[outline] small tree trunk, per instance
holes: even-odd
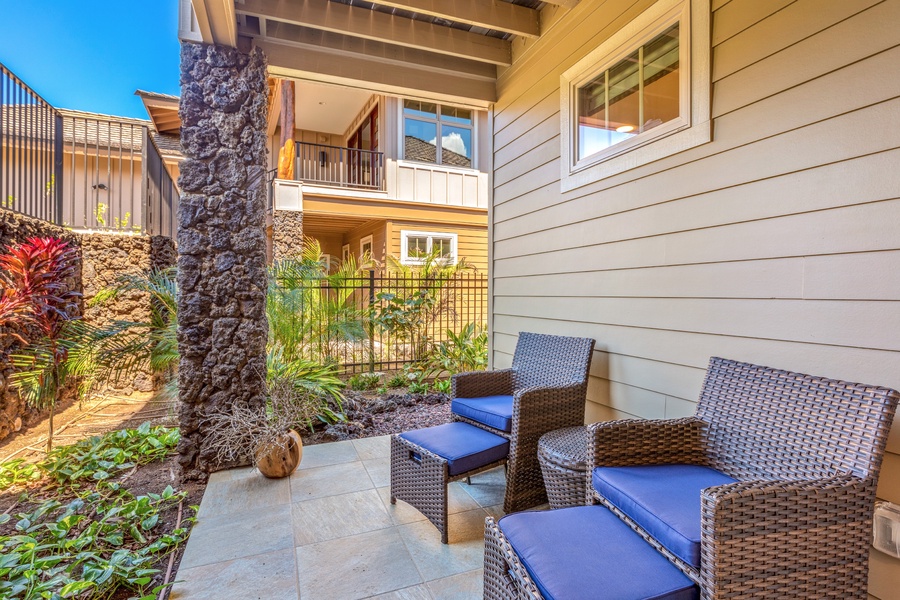
[[[54,426],[53,420],[54,418],[54,404],[51,404],[49,411],[49,429],[46,450],[48,454],[52,449]]]

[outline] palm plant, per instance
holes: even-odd
[[[336,272],[328,274],[325,269],[320,245],[315,239],[306,239],[302,254],[296,258],[279,261],[272,267],[267,298],[267,316],[270,328],[269,337],[270,345],[279,347],[288,361],[302,357],[323,363],[334,363],[354,348],[360,348],[359,342],[367,338],[367,312],[358,296],[362,274],[352,257],[342,263]]]
[[[36,408],[49,411],[48,451],[52,448],[54,408],[70,374],[66,359],[71,345],[64,335],[66,323],[73,319],[77,309],[76,302],[80,294],[69,288],[69,282],[74,277],[78,251],[67,242],[54,238],[29,238],[24,243],[8,247],[6,254],[0,256],[0,270],[3,289],[0,299],[0,326],[11,325],[16,329],[13,333],[19,342],[26,342],[22,334],[27,331],[29,341],[9,359],[18,371],[11,376],[11,382],[28,404]]]
[[[116,320],[98,326],[79,321],[70,325],[72,338],[77,341],[69,356],[70,369],[81,378],[81,391],[86,394],[95,389],[126,380],[148,366],[153,373],[164,375],[167,381],[172,381],[178,361],[176,306],[177,286],[174,268],[153,270],[144,275],[129,274],[120,276],[115,285],[102,290],[91,300],[91,304],[101,304],[128,292],[141,292],[149,297],[149,319],[145,321]]]

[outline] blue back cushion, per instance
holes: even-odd
[[[511,432],[512,425],[513,395],[497,395],[474,398],[454,398],[451,404],[451,412],[458,415],[504,432]]]
[[[620,600],[694,600],[700,597],[697,587],[681,572],[605,507],[595,505],[544,511],[521,512],[505,516],[498,522],[500,527],[544,598],[560,600],[596,600],[601,598]]]
[[[694,465],[651,465],[626,467],[602,467],[594,469],[592,479],[594,488],[613,505],[627,515],[675,555],[695,567],[700,567],[701,514],[700,491],[706,488],[735,482],[735,480],[713,469]]]
[[[501,460],[507,456],[509,451],[509,441],[502,437],[466,423],[455,422],[428,428],[410,431],[400,434],[402,438],[443,458],[448,461],[448,472],[451,477]]]

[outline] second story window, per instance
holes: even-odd
[[[404,100],[403,111],[404,133],[404,159],[413,160],[453,166],[471,168],[473,163],[473,115],[472,110],[414,100]]]

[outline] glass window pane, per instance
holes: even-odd
[[[427,246],[428,238],[423,236],[409,236],[407,239],[407,253],[409,258],[423,258],[427,256],[428,252]]]
[[[404,157],[408,160],[414,160],[435,163],[437,162],[437,151],[436,147],[437,137],[437,124],[409,118],[405,118],[405,148]]]
[[[432,243],[432,250],[437,253],[439,257],[448,258],[452,257],[452,240],[449,238],[433,238]]]
[[[448,125],[442,125],[442,138],[441,142],[442,148],[441,163],[455,166],[468,167],[472,166],[472,130]]]
[[[437,105],[434,103],[430,103],[412,100],[404,100],[404,114],[409,115],[435,119],[437,114]]]
[[[472,111],[467,109],[445,106],[441,105],[441,120],[456,124],[467,125],[472,125]]]
[[[680,82],[679,69],[679,26],[676,24],[646,45],[644,49],[644,122],[641,130],[645,131],[679,117],[679,105],[680,95],[679,86]]]
[[[609,69],[608,85],[609,95],[608,121],[607,128],[612,132],[620,134],[620,137],[613,136],[613,143],[617,143],[640,132],[640,92],[639,69],[639,53],[635,52]]]

